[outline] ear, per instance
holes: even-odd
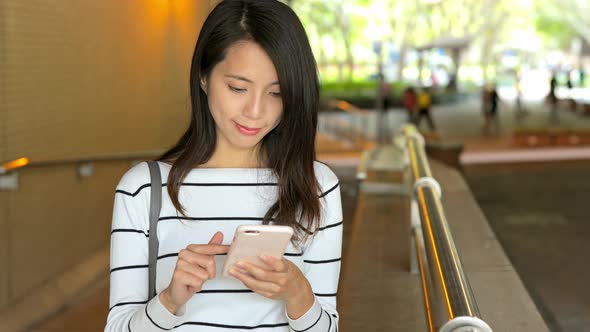
[[[202,90],[203,90],[206,95],[207,93],[207,82],[204,78],[200,79],[200,86]]]

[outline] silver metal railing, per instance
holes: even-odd
[[[87,165],[95,162],[125,160],[137,160],[157,158],[165,152],[164,150],[156,150],[152,151],[130,152],[124,153],[108,154],[77,158],[40,159],[30,159],[25,157],[13,160],[0,165],[0,174],[6,173],[25,167],[29,168],[34,167],[40,167],[64,165],[76,164],[81,165]]]
[[[411,264],[412,273],[420,273],[423,289],[426,315],[429,331],[452,332],[491,332],[492,330],[487,323],[482,320],[475,298],[472,292],[446,219],[444,210],[441,203],[441,187],[432,176],[424,147],[424,139],[418,132],[414,126],[410,125],[404,128],[414,188],[412,201]]]
[[[22,169],[45,167],[75,166],[77,178],[81,178],[92,177],[95,173],[95,165],[100,162],[117,161],[128,161],[131,168],[138,163],[150,159],[154,159],[162,155],[165,151],[161,151],[146,151],[130,153],[124,153],[97,155],[85,157],[69,158],[43,159],[39,159],[23,157],[0,164],[0,191],[15,191],[19,190],[19,174]]]

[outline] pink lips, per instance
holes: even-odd
[[[250,128],[242,126],[239,124],[235,122],[236,126],[238,129],[242,134],[252,136],[257,134],[261,129],[259,128]]]

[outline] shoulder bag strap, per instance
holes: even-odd
[[[162,190],[160,169],[157,161],[148,161],[151,179],[151,191],[150,212],[149,216],[150,220],[149,237],[149,264],[148,269],[149,277],[148,300],[151,300],[156,294],[155,286],[158,249],[157,227],[161,206],[161,192]]]

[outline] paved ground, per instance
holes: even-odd
[[[488,220],[513,264],[536,303],[551,331],[590,331],[590,290],[587,285],[590,278],[590,267],[587,263],[587,257],[590,252],[590,211],[588,207],[588,198],[590,194],[590,162],[566,163],[538,165],[465,168],[465,177]]]

